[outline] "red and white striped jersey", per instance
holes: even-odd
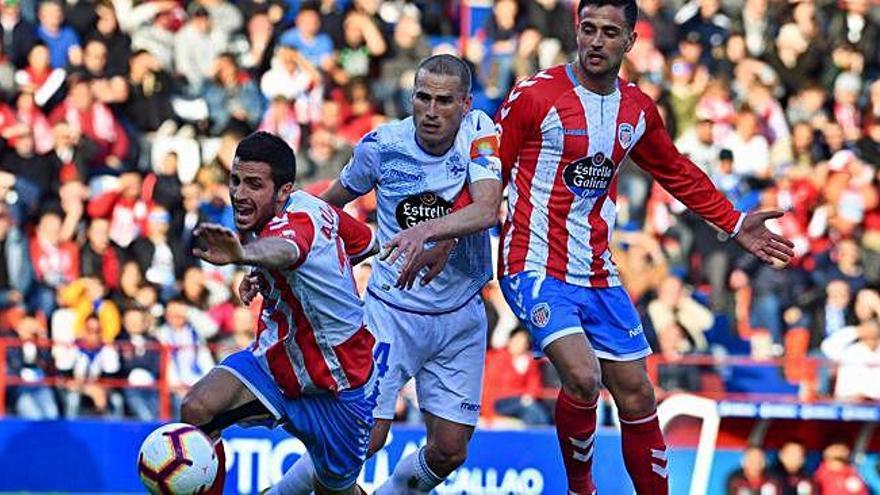
[[[561,65],[538,73],[515,86],[496,116],[504,180],[508,185],[508,212],[501,238],[500,274],[510,275],[525,271],[537,271],[579,286],[603,287],[620,285],[617,269],[612,261],[609,246],[616,218],[617,173],[624,159],[629,156],[686,206],[727,233],[737,232],[743,217],[713,185],[708,177],[674,147],[653,101],[634,84],[619,81],[614,92],[608,95],[599,95],[578,84],[570,65]]]
[[[364,326],[362,303],[357,293],[349,259],[368,252],[373,247],[374,237],[370,228],[322,200],[303,191],[292,192],[282,213],[271,220],[259,235],[260,238],[279,237],[295,243],[301,253],[298,262],[283,271],[257,268],[263,289],[263,302],[252,352],[288,397],[294,398],[304,394],[340,391],[360,386],[369,378],[372,368],[373,334]]]

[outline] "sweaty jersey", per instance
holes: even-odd
[[[674,147],[653,101],[634,84],[619,81],[614,92],[603,96],[590,91],[578,83],[570,65],[561,65],[538,73],[514,87],[496,116],[500,131],[500,155],[505,180],[508,185],[508,215],[502,232],[500,274],[511,275],[525,271],[537,271],[579,286],[604,287],[620,285],[617,268],[612,261],[609,246],[616,219],[617,173],[627,155],[686,206],[727,233],[736,232],[744,217],[712,184],[708,177]]]
[[[364,137],[356,147],[352,158],[340,175],[341,186],[353,194],[362,195],[375,188],[377,201],[378,239],[381,245],[403,230],[419,223],[449,214],[457,197],[471,183],[481,180],[501,180],[494,121],[481,111],[471,111],[464,117],[453,146],[442,157],[427,153],[417,143],[413,117],[383,125]],[[399,290],[395,286],[403,260],[395,267],[382,260],[376,260],[368,287],[370,294],[388,304],[409,311],[428,314],[448,312],[466,304],[491,277],[491,259],[487,232],[480,232],[460,239],[443,271],[428,285],[415,284],[411,290]]]
[[[357,293],[349,259],[369,252],[374,243],[372,231],[342,211],[303,191],[296,191],[290,195],[283,212],[271,220],[259,234],[259,238],[278,237],[294,243],[300,252],[298,262],[283,270],[256,269],[261,279],[264,298],[252,351],[264,368],[288,397],[295,398],[303,394],[340,391],[358,387],[367,381],[372,369],[372,349],[375,338],[364,325],[362,303]]]

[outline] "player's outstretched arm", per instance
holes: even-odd
[[[494,226],[497,222],[497,214],[502,194],[502,183],[498,180],[487,179],[471,183],[469,187],[472,203],[448,215],[418,224],[397,234],[385,244],[382,257],[392,264],[402,255],[405,261],[403,271],[407,270],[424,250],[425,242],[453,239],[478,232]]]
[[[733,238],[747,251],[766,263],[776,266],[780,265],[786,266],[795,254],[793,250],[794,244],[789,240],[770,231],[764,223],[768,220],[781,217],[784,213],[780,211],[768,211],[764,212],[752,212],[746,215],[739,232]]]
[[[236,233],[224,227],[216,224],[202,224],[194,232],[200,246],[193,249],[193,254],[199,258],[217,265],[232,264],[241,264],[258,266],[270,269],[286,269],[296,264],[300,256],[299,248],[295,243],[283,238],[274,237],[262,238],[243,246]]]

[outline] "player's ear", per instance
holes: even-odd
[[[625,50],[625,52],[629,52],[633,47],[636,40],[638,36],[634,29],[631,29],[629,35],[629,36]]]
[[[294,186],[293,182],[288,182],[279,187],[276,199],[282,202],[286,202],[289,195],[293,192]]]

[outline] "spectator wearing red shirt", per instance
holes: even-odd
[[[40,219],[35,232],[30,241],[30,251],[31,259],[39,286],[36,290],[35,299],[36,307],[46,315],[50,316],[56,307],[55,293],[57,289],[70,283],[79,276],[80,268],[80,258],[78,245],[71,241],[61,241],[60,236],[62,221],[61,217],[57,212],[49,210],[43,213]]]
[[[105,218],[110,220],[109,239],[122,248],[127,248],[146,231],[146,225],[150,204],[143,199],[142,188],[142,178],[138,172],[127,172],[120,176],[118,185],[115,189],[101,193],[90,200],[87,206],[87,215],[92,218]]]
[[[98,101],[94,97],[88,80],[73,75],[69,80],[69,89],[68,96],[51,112],[49,120],[53,125],[62,121],[66,122],[77,132],[94,143],[97,147],[97,151],[89,164],[93,170],[108,167],[114,170],[119,170],[129,153],[129,139],[121,124],[107,105]]]
[[[846,495],[869,495],[867,486],[858,473],[856,469],[850,462],[850,449],[845,443],[833,443],[825,448],[823,452],[823,461],[819,466],[813,478],[819,489],[819,493],[823,494]]]
[[[548,412],[538,400],[542,386],[542,380],[540,370],[530,351],[531,346],[528,333],[520,327],[511,334],[507,347],[490,351],[487,356],[485,381],[492,384],[491,394],[494,398],[494,409],[498,414],[519,419],[528,425],[546,425],[551,423]]]

